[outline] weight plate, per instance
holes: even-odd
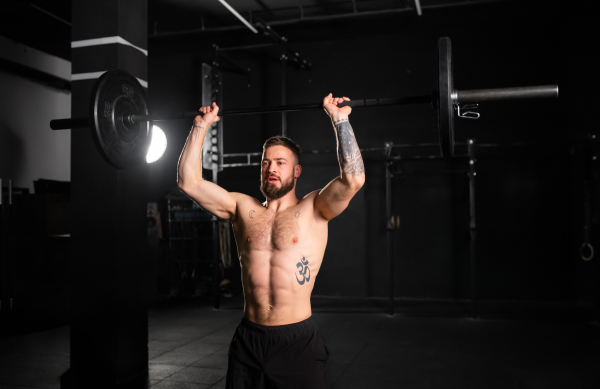
[[[95,142],[102,156],[113,166],[120,169],[132,167],[145,161],[151,139],[152,122],[144,122],[132,124],[128,121],[128,115],[148,115],[145,91],[136,78],[124,71],[114,70],[105,73],[97,80],[92,90],[90,102],[90,116],[92,120],[92,134]]]
[[[438,42],[438,127],[441,155],[447,157],[454,156],[454,111],[452,95],[454,90],[453,81],[451,45],[450,38],[446,37],[441,37]]]

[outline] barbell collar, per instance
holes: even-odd
[[[529,99],[554,98],[558,98],[558,85],[544,85],[540,86],[520,87],[472,90],[458,90],[453,92],[452,96],[454,103],[469,102],[499,101],[504,100]]]

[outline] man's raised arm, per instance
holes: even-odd
[[[178,187],[199,204],[204,209],[212,214],[224,219],[233,219],[236,214],[236,201],[235,196],[224,189],[213,183],[202,178],[202,149],[207,131],[213,123],[220,120],[218,116],[218,107],[214,102],[212,106],[200,108],[200,115],[195,118],[193,126],[187,139],[178,164]]]
[[[323,107],[332,120],[337,140],[337,148],[341,174],[327,185],[319,194],[315,200],[315,209],[324,219],[329,220],[337,216],[345,210],[353,196],[355,195],[365,182],[365,172],[363,160],[352,129],[349,122],[350,107],[343,107],[339,108],[337,105],[350,99],[345,97],[339,98],[333,98],[330,93],[323,101]]]

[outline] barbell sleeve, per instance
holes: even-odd
[[[468,102],[478,102],[493,101],[508,100],[525,99],[558,98],[558,85],[544,85],[542,86],[519,87],[473,90],[458,90],[454,92],[452,97],[455,103]]]

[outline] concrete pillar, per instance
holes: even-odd
[[[70,203],[71,257],[71,297],[72,309],[71,332],[71,368],[61,379],[61,388],[78,388],[143,387],[147,378],[148,366],[148,332],[146,280],[149,274],[146,243],[146,181],[147,169],[145,161],[136,167],[122,170],[110,166],[99,153],[88,129],[74,129],[71,133],[71,196]],[[90,91],[96,79],[105,71],[115,69],[125,70],[140,80],[143,86],[147,87],[147,0],[72,0],[72,117],[88,116]]]

